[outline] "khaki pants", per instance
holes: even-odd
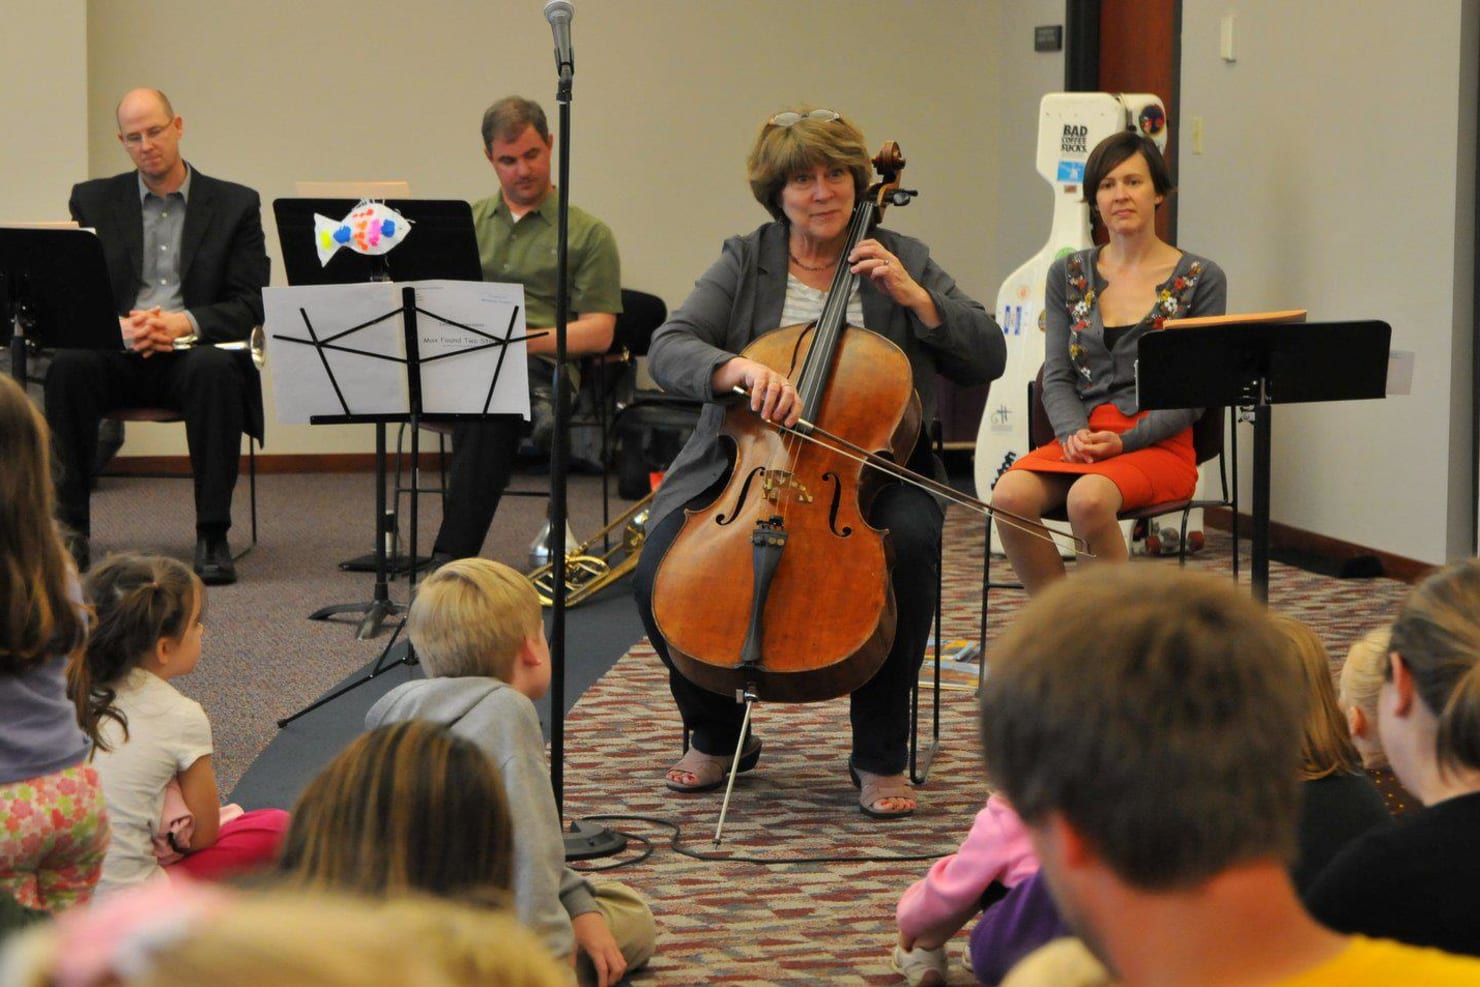
[[[598,909],[607,923],[627,963],[628,971],[635,970],[646,964],[655,952],[657,932],[655,921],[649,907],[637,893],[625,885],[615,882],[593,883]],[[594,967],[583,951],[577,959],[577,973],[580,984],[587,985],[596,983]]]

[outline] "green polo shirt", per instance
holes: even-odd
[[[483,275],[486,281],[523,284],[525,291],[526,323],[531,329],[555,325],[558,204],[558,191],[553,188],[543,203],[514,223],[502,196],[497,194],[472,205]],[[589,313],[620,313],[622,309],[620,289],[620,260],[615,238],[605,224],[577,207],[570,206],[568,219],[569,289],[571,317]]]

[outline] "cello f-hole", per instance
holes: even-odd
[[[715,518],[716,524],[723,526],[730,524],[738,517],[746,503],[751,486],[757,477],[764,475],[766,471],[766,467],[757,467],[747,475],[737,496],[733,511],[729,514],[717,514]]]
[[[832,495],[829,510],[829,529],[836,537],[845,538],[851,536],[853,532],[852,526],[844,525],[840,530],[838,523],[842,493],[842,479],[836,473],[829,471],[823,475],[823,481],[832,484]]]

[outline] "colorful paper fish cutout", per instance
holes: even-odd
[[[331,257],[343,246],[365,255],[380,255],[386,253],[402,241],[409,232],[410,223],[395,210],[380,202],[362,199],[343,220],[337,221],[315,213],[315,238],[321,265],[326,265]]]

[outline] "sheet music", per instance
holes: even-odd
[[[518,413],[529,419],[527,359],[522,338],[525,334],[524,292],[522,284],[428,281],[416,283],[419,303],[418,332],[422,372],[422,400],[424,413]],[[498,345],[505,339],[519,341]],[[490,390],[497,373],[497,386]]]
[[[313,416],[361,416],[406,414],[410,407],[402,288],[411,287],[417,292],[417,349],[421,367],[422,413],[428,415],[506,413],[529,417],[523,287],[517,284],[433,280],[419,282],[305,286],[264,289],[263,296],[277,420],[282,423],[307,423]]]

